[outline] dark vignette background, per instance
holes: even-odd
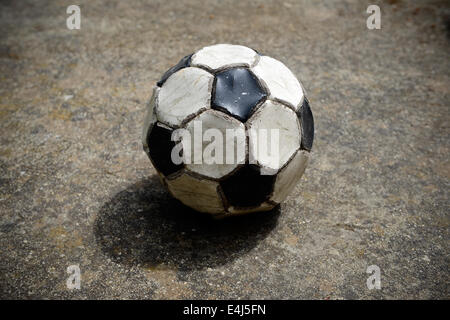
[[[208,1],[81,1],[81,30],[68,30],[65,23],[69,1],[0,1],[0,298],[207,298],[343,299],[366,298],[449,298],[449,118],[450,13],[448,1]],[[140,137],[144,105],[150,97],[152,86],[167,68],[189,53],[212,43],[243,44],[285,62],[305,85],[315,117],[316,137],[312,159],[300,184],[284,204],[274,212],[217,222],[191,211],[172,200],[154,176],[155,172],[141,148]],[[377,3],[382,9],[382,30],[369,31],[366,27],[366,7]],[[66,290],[66,267],[78,263],[82,273],[82,288],[78,291]],[[382,271],[381,290],[367,290],[365,269],[375,263]]]

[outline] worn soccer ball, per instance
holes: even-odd
[[[144,149],[158,173],[163,183],[174,197],[195,210],[212,214],[218,217],[260,211],[270,210],[287,198],[303,175],[313,143],[314,127],[312,113],[302,85],[289,69],[282,62],[244,46],[225,44],[207,46],[184,58],[164,74],[153,90],[153,94],[147,106],[142,137]]]

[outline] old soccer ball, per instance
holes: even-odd
[[[174,197],[195,210],[221,216],[270,210],[285,199],[292,191],[304,172],[313,143],[314,127],[312,113],[302,85],[288,68],[278,60],[261,54],[245,46],[225,44],[207,46],[184,58],[164,74],[153,90],[153,94],[147,106],[142,137],[144,149],[163,182]]]

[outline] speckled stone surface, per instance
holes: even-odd
[[[336,299],[449,298],[449,245],[450,111],[450,13],[447,1],[378,1],[382,12],[381,30],[366,29],[366,3],[359,1],[212,1],[206,6],[202,1],[188,0],[181,6],[178,1],[81,1],[81,30],[66,29],[66,4],[54,1],[2,1],[0,5],[0,251],[0,298],[74,298],[212,299],[231,298]],[[214,43],[242,44],[284,62],[304,85],[314,114],[315,134],[313,151],[301,182],[284,203],[273,211],[218,221],[192,211],[173,200],[161,184],[142,148],[140,139],[145,106],[160,75],[187,54]],[[81,270],[81,290],[66,289],[67,266],[78,263]],[[368,290],[366,268],[377,264],[381,270],[381,290]]]

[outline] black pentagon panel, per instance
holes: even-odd
[[[261,205],[266,200],[267,200],[273,189],[273,187],[276,176],[272,175],[261,175],[259,166],[247,164],[227,178],[220,182],[221,187],[226,199],[230,205],[237,207],[249,207]]]
[[[175,145],[175,141],[171,141],[171,135],[173,130],[163,127],[157,124],[156,123],[149,132],[147,136],[147,142],[149,147],[149,151],[150,157],[156,169],[162,173],[166,176],[175,172],[183,168],[183,164],[178,165],[173,163],[171,157],[171,152]]]
[[[304,149],[310,151],[312,148],[314,137],[314,121],[312,112],[310,108],[308,100],[305,97],[304,101],[298,112],[298,114],[301,120],[302,134],[301,145],[301,149]]]
[[[191,58],[193,54],[190,54],[181,59],[177,64],[165,72],[160,81],[158,81],[157,86],[161,87],[170,76],[176,72],[184,68],[189,67],[191,62]]]
[[[247,120],[253,109],[260,101],[266,98],[267,94],[258,81],[256,77],[252,72],[245,68],[233,68],[218,73],[216,76],[215,86],[213,90],[212,105],[213,108],[224,111],[244,122]]]

